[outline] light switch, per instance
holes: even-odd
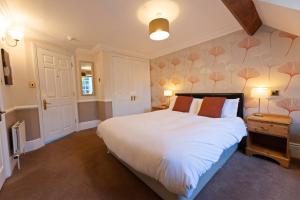
[[[36,84],[35,81],[29,81],[29,88],[36,88]]]

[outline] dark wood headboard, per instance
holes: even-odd
[[[176,96],[191,96],[195,98],[213,97],[224,97],[228,99],[234,99],[239,98],[239,102],[237,116],[242,118],[245,116],[243,115],[244,109],[244,94],[242,93],[176,93]]]

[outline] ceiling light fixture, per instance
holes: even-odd
[[[158,18],[153,20],[149,23],[149,35],[150,39],[157,41],[163,40],[168,38],[169,36],[169,21],[166,19],[162,18]]]
[[[138,8],[137,12],[137,16],[140,21],[145,25],[149,25],[150,21],[151,21],[158,18],[163,18],[168,20],[170,24],[179,16],[179,11],[180,13],[179,6],[177,2],[178,1],[168,0],[148,0]]]

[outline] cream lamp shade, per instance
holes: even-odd
[[[149,23],[149,35],[150,39],[155,40],[163,40],[168,38],[169,36],[169,21],[166,19],[162,18],[158,18],[153,20]]]
[[[254,87],[256,88],[252,88],[251,93],[251,97],[256,98],[268,98],[270,96],[270,92],[268,88],[264,87]]]
[[[164,96],[169,97],[171,97],[173,94],[172,90],[164,90]]]

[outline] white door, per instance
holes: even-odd
[[[73,76],[74,70],[72,69],[71,58],[68,56],[62,55],[45,49],[37,48],[39,76],[40,89],[41,103],[44,139],[46,143],[50,142],[54,140],[62,137],[75,131],[76,127],[75,96],[75,89],[74,85]]]
[[[130,78],[131,86],[131,92],[130,94],[134,96],[133,101],[129,102],[131,103],[129,114],[136,114],[145,112],[150,111],[151,103],[150,81],[150,74],[149,63],[143,61],[131,59],[129,63],[130,63],[131,69],[130,74],[131,74]]]
[[[112,68],[113,90],[113,116],[120,116],[134,114],[142,113],[150,110],[150,78],[149,63],[136,59],[127,57],[117,56],[112,56]]]
[[[130,89],[131,85],[130,78],[130,67],[128,61],[128,60],[118,56],[113,56],[112,59],[112,70],[113,92],[113,116],[120,116],[127,115],[129,111],[129,103],[131,99]]]

